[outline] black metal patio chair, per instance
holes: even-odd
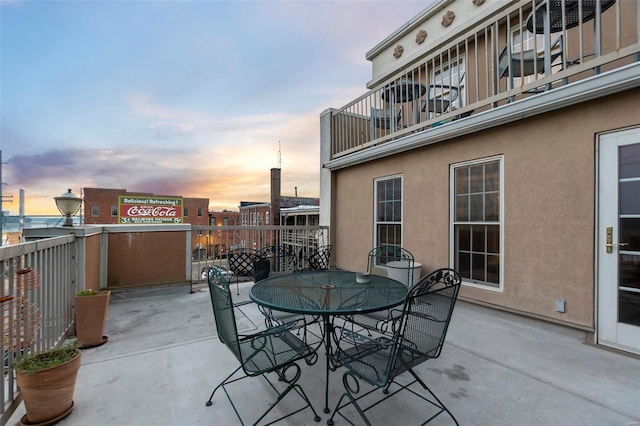
[[[325,245],[320,247],[316,250],[310,253],[304,258],[306,265],[309,270],[326,270],[330,269],[330,261],[333,245]]]
[[[454,416],[436,396],[413,369],[423,362],[438,357],[441,353],[461,282],[459,274],[454,270],[445,268],[437,270],[424,277],[411,288],[400,311],[394,333],[390,336],[385,335],[375,338],[354,332],[351,328],[335,327],[332,337],[337,344],[332,357],[333,364],[347,368],[343,376],[344,393],[339,400],[333,413],[327,424],[333,425],[336,413],[352,424],[343,412],[352,405],[366,424],[371,424],[364,412],[405,389],[429,403],[437,409],[423,424],[427,423],[445,411],[458,424]],[[384,388],[384,396],[380,399],[369,397],[365,408],[361,400],[381,388]],[[374,386],[374,389],[360,395],[359,379]],[[396,381],[397,377],[408,371],[414,378],[408,383]],[[416,382],[429,394],[421,393],[411,388]],[[426,406],[420,405],[417,410],[426,410]]]
[[[237,328],[231,295],[228,282],[219,272],[208,275],[208,280],[216,327],[220,341],[225,344],[240,362],[240,366],[222,381],[213,391],[206,405],[211,407],[213,397],[216,391],[222,387],[240,421],[244,426],[244,422],[231,398],[225,386],[248,377],[262,376],[277,393],[277,399],[253,424],[258,424],[292,390],[301,397],[304,402],[304,406],[286,414],[266,424],[271,424],[297,413],[307,408],[311,409],[314,415],[314,421],[319,422],[320,418],[301,386],[297,383],[301,373],[300,367],[296,362],[303,359],[310,365],[317,360],[316,352],[319,346],[310,346],[305,339],[301,339],[289,331],[297,325],[293,321],[284,325],[266,330],[250,335],[239,335]],[[269,379],[265,374],[276,372],[280,381],[286,384],[284,391],[280,391]],[[233,378],[241,369],[244,375]]]
[[[402,247],[393,245],[383,245],[374,248],[369,252],[367,272],[376,275],[383,275],[401,282],[409,288],[413,287],[413,278],[415,261],[412,253]],[[362,327],[368,330],[368,335],[371,336],[370,330],[376,331],[384,333],[394,332],[389,327],[395,323],[394,320],[399,313],[398,309],[393,309],[350,316],[345,318],[346,321]]]
[[[229,252],[228,255],[228,262],[229,268],[234,274],[236,281],[236,286],[237,294],[239,294],[239,277],[253,277],[254,275],[253,263],[254,257],[250,249],[237,249]]]

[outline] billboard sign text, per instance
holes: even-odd
[[[119,196],[118,209],[118,224],[166,224],[183,223],[183,198],[161,197],[149,197]]]

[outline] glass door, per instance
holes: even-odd
[[[599,142],[598,225],[598,326],[597,331],[598,343],[634,353],[640,353],[640,128],[600,136]]]

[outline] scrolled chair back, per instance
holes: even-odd
[[[386,244],[374,248],[369,252],[367,270],[370,274],[386,276],[398,280],[410,288],[413,284],[413,277],[415,261],[413,254],[403,247],[396,245]]]
[[[403,308],[402,321],[393,339],[397,341],[395,347],[397,352],[390,373],[394,377],[428,359],[439,357],[442,349],[461,283],[461,277],[455,270],[447,268],[441,268],[425,276],[411,288],[406,298]]]
[[[280,273],[289,273],[296,272],[298,268],[298,264],[297,257],[289,247],[281,246],[267,246],[255,252],[253,258],[254,268],[261,262],[265,263],[268,259],[269,268],[269,272],[273,274]]]
[[[331,245],[326,245],[320,247],[316,250],[308,255],[306,259],[309,270],[328,270],[330,267],[330,263],[331,253],[333,246]]]

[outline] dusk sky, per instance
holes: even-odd
[[[429,5],[429,1],[54,1],[0,0],[0,147],[2,154],[3,195],[14,195],[10,205],[4,197],[3,209],[17,215],[20,188],[25,190],[25,215],[58,214],[53,198],[71,188],[78,196],[83,187],[119,188],[165,195],[210,198],[210,210],[237,209],[240,201],[268,201],[270,169],[278,166],[278,146],[281,142],[282,194],[309,197],[319,197],[319,114],[329,107],[341,107],[365,92],[372,70],[365,53]]]

